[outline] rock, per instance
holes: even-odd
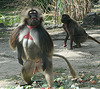
[[[83,24],[86,25],[100,25],[100,13],[96,14],[95,12],[91,12],[87,14],[86,15],[83,19]]]
[[[98,80],[99,79],[100,79],[100,74],[96,76]]]

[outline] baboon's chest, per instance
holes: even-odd
[[[34,40],[30,33],[30,30],[25,36],[24,34],[23,41],[23,46],[29,48],[31,48],[33,46],[34,42]]]
[[[36,35],[32,34],[29,30],[29,32],[23,36],[23,38],[22,45],[23,43],[24,52],[27,57],[27,59],[34,59],[40,56],[40,52],[41,54],[39,47],[37,46],[38,42],[37,44],[36,40],[37,39]]]

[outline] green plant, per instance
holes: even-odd
[[[15,23],[18,22],[20,22],[20,16],[8,16],[0,15],[0,23],[4,23],[4,25],[9,25],[10,26]]]

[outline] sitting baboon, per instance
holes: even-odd
[[[94,38],[88,35],[86,32],[75,20],[71,19],[69,15],[67,14],[63,14],[61,20],[62,24],[63,22],[63,27],[66,33],[67,33],[66,37],[64,41],[64,47],[66,47],[66,43],[70,35],[70,49],[73,49],[73,43],[74,41],[76,44],[74,47],[81,47],[81,43],[85,42],[88,38],[89,39],[93,40],[98,43],[100,44],[100,42],[98,41]]]

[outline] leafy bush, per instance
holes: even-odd
[[[0,15],[0,23],[3,23],[5,25],[9,25],[10,26],[15,23],[18,22],[20,22],[20,16],[15,15],[17,16],[5,16],[1,14]]]

